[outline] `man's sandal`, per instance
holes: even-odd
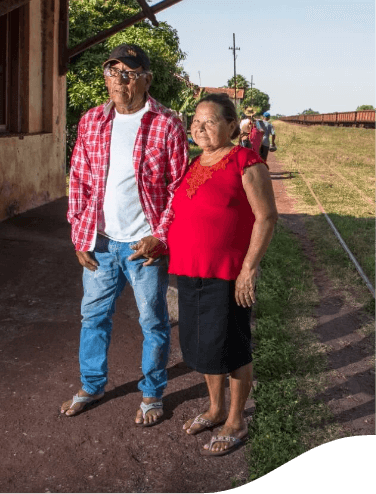
[[[213,436],[210,441],[208,449],[201,450],[201,454],[204,456],[222,456],[227,454],[233,451],[245,443],[248,437],[248,433],[241,438],[239,438],[232,436]],[[218,442],[226,442],[231,443],[229,447],[225,449],[217,451],[212,450],[213,445]]]
[[[155,425],[161,421],[163,414],[163,403],[161,402],[157,402],[149,404],[145,404],[144,402],[141,402],[140,407],[142,414],[143,422],[139,423],[135,422],[135,425],[138,426],[145,427],[149,427]],[[158,409],[162,410],[162,414],[159,415],[157,419],[151,422],[149,422],[145,423],[146,413],[153,409]]]
[[[81,412],[85,410],[88,406],[88,405],[93,404],[100,400],[104,396],[103,392],[102,394],[95,397],[95,398],[88,396],[80,396],[77,394],[73,396],[71,405],[64,411],[64,415],[68,416],[68,417],[76,415]],[[80,409],[76,411],[72,414],[66,415],[66,412],[71,409],[73,409],[73,406],[78,403],[84,403],[84,406]]]
[[[203,418],[202,415],[204,414],[199,414],[199,415],[195,417],[190,426],[183,430],[187,431],[190,430],[193,432],[187,432],[187,434],[192,435],[194,435],[204,430],[213,428],[214,427],[223,424],[225,421],[225,419],[218,422],[214,422],[208,419]],[[192,430],[192,427],[197,424],[203,426]]]

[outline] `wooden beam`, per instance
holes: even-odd
[[[0,5],[0,16],[4,15],[12,11],[13,10],[18,8],[29,2],[31,0],[1,0]]]
[[[68,64],[69,60],[68,55],[68,37],[69,15],[69,0],[60,0],[59,11],[59,75],[65,75],[68,69]]]
[[[158,28],[159,24],[153,12],[150,7],[146,2],[146,0],[137,0],[142,9],[142,10],[146,16],[156,28],[157,26]]]
[[[80,53],[97,44],[102,42],[109,37],[126,28],[134,24],[143,20],[147,17],[143,11],[142,11],[137,14],[110,28],[106,30],[101,32],[68,50],[68,59],[69,61],[74,57]],[[164,0],[149,8],[153,14],[155,14],[183,0]]]

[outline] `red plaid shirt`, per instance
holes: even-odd
[[[136,139],[133,154],[133,160],[140,201],[146,218],[150,225],[153,235],[167,245],[167,232],[173,217],[171,206],[173,195],[188,167],[188,145],[186,135],[181,122],[173,113],[149,96],[149,111],[144,114]],[[77,139],[71,161],[69,193],[69,205],[67,217],[72,226],[72,241],[77,251],[89,251],[97,233],[97,220],[102,212],[109,164],[110,147],[112,124],[115,113],[112,101],[87,111],[79,122]]]

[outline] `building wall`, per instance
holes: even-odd
[[[61,197],[65,196],[65,135],[66,89],[65,76],[59,76],[59,0],[31,0],[29,6],[28,39],[23,41],[28,48],[28,82],[24,88],[21,84],[21,91],[27,91],[28,132],[23,134],[0,134],[0,220],[2,220]]]

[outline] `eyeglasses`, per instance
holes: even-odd
[[[129,80],[137,80],[140,76],[145,75],[151,73],[146,71],[141,72],[129,71],[125,70],[121,71],[120,69],[113,67],[108,67],[104,69],[104,75],[110,77],[117,77],[120,75],[125,81],[129,82]]]

